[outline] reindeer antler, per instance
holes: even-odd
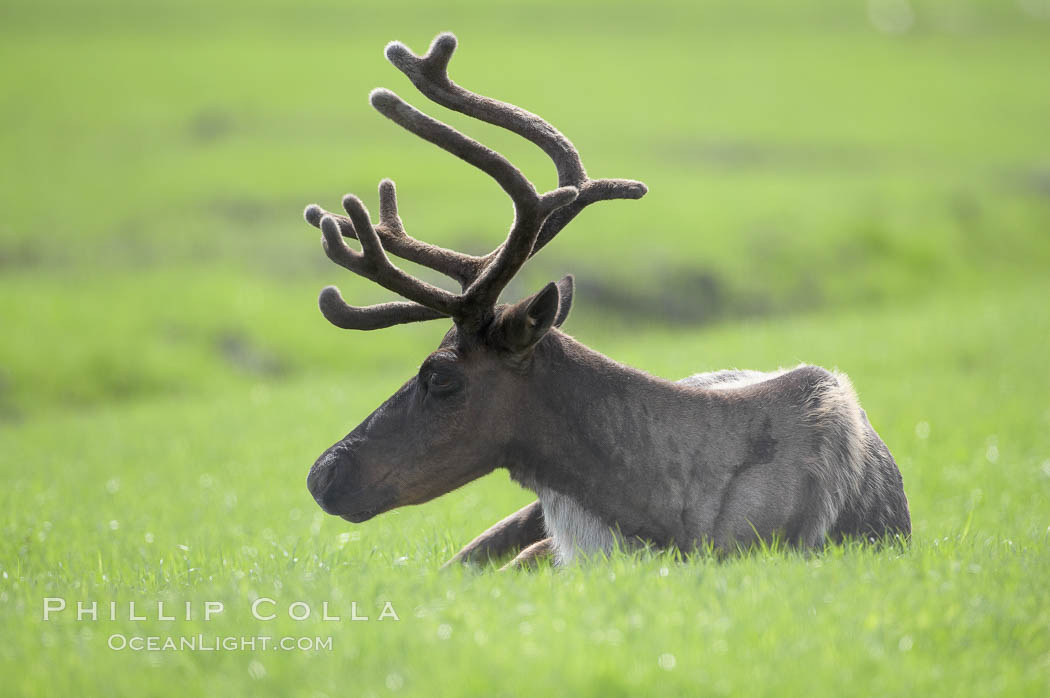
[[[391,91],[379,87],[369,95],[372,106],[404,128],[488,173],[511,198],[516,216],[506,241],[486,256],[477,257],[427,244],[408,236],[398,215],[393,181],[383,180],[380,185],[380,224],[373,226],[367,211],[358,198],[348,194],[342,202],[350,218],[330,214],[314,204],[305,209],[306,220],[322,230],[325,251],[333,261],[412,301],[357,308],[346,304],[335,287],[326,287],[318,300],[323,314],[335,325],[349,329],[374,329],[404,323],[451,316],[459,326],[477,330],[491,318],[499,295],[529,257],[545,245],[586,206],[600,200],[641,198],[647,190],[642,182],[612,179],[589,180],[577,150],[563,134],[538,116],[520,108],[466,90],[450,81],[446,69],[458,42],[450,32],[437,36],[424,57],[415,56],[400,42],[391,42],[386,49],[387,59],[406,74],[423,95],[442,106],[507,129],[535,143],[553,160],[559,176],[559,188],[540,195],[530,181],[502,155],[409,105]],[[387,252],[451,276],[461,284],[462,294],[453,294],[408,275],[390,262]],[[362,250],[359,254],[346,245],[342,237],[358,238]]]

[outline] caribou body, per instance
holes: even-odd
[[[639,199],[647,190],[641,182],[588,178],[574,146],[550,124],[520,108],[467,91],[449,80],[446,69],[457,42],[451,34],[442,34],[420,58],[396,41],[387,47],[387,57],[428,97],[443,106],[514,131],[540,146],[555,161],[560,187],[543,195],[504,157],[415,109],[388,90],[374,90],[371,104],[398,124],[489,173],[514,201],[515,220],[504,243],[481,258],[425,244],[407,235],[398,213],[393,182],[380,183],[380,222],[375,226],[362,202],[350,194],[342,200],[348,216],[335,216],[312,204],[306,211],[306,220],[321,229],[324,249],[332,260],[409,300],[360,308],[347,305],[333,286],[323,290],[319,301],[323,314],[338,327],[363,330],[447,317],[454,325],[412,378],[356,428],[324,452],[309,471],[308,487],[323,510],[357,523],[399,506],[423,503],[501,467],[539,499],[493,526],[458,553],[453,561],[479,561],[521,551],[511,564],[524,565],[547,553],[563,564],[579,555],[642,543],[688,550],[710,544],[722,552],[778,537],[802,548],[819,547],[829,540],[910,535],[910,518],[900,473],[889,451],[870,424],[846,376],[808,365],[769,373],[733,370],[695,375],[676,382],[656,378],[591,350],[560,330],[573,300],[573,278],[567,277],[514,304],[499,304],[499,294],[522,265],[591,202],[610,199]],[[387,252],[441,271],[461,284],[457,295],[406,274],[390,262]],[[361,251],[350,248],[344,238],[358,239]]]

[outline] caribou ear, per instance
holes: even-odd
[[[564,277],[556,283],[559,295],[559,310],[553,324],[556,327],[561,327],[567,318],[572,305],[574,290],[574,278],[571,274]]]
[[[505,348],[514,352],[523,352],[529,349],[544,336],[560,316],[560,287],[552,281],[534,295],[505,308],[493,327],[492,337]]]

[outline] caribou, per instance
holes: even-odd
[[[728,553],[777,539],[803,550],[818,549],[830,541],[908,539],[911,520],[900,471],[885,444],[870,424],[846,375],[810,365],[770,372],[727,370],[668,381],[619,363],[585,346],[562,330],[573,299],[573,278],[568,276],[515,303],[499,303],[501,293],[523,265],[591,203],[620,199],[640,199],[648,190],[640,181],[589,178],[575,146],[547,121],[524,109],[464,89],[449,78],[448,66],[458,41],[444,32],[421,57],[397,41],[386,46],[386,56],[424,96],[439,105],[518,134],[543,150],[557,169],[558,188],[542,193],[505,157],[379,87],[369,95],[372,106],[395,123],[490,175],[512,201],[514,218],[504,242],[480,257],[422,242],[408,234],[399,215],[394,183],[386,178],[379,185],[379,221],[375,224],[361,199],[349,193],[342,199],[345,217],[310,204],[304,218],[321,231],[323,250],[332,261],[405,299],[364,307],[349,306],[334,286],[323,288],[318,301],[323,317],[341,329],[372,330],[419,321],[451,320],[451,327],[414,376],[348,434],[322,453],[308,473],[307,488],[324,511],[358,524],[397,507],[424,503],[501,468],[538,499],[489,528],[445,564],[483,562],[514,556],[507,567],[531,566],[545,556],[560,566],[577,558],[640,545]],[[393,264],[388,253],[448,276],[461,287],[457,294],[409,274]]]

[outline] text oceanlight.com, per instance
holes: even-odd
[[[117,651],[127,650],[136,651],[243,651],[311,651],[332,650],[332,637],[297,637],[287,636],[275,638],[270,636],[207,636],[202,634],[185,636],[150,636],[126,635],[117,633],[109,636],[107,642],[109,649]]]

